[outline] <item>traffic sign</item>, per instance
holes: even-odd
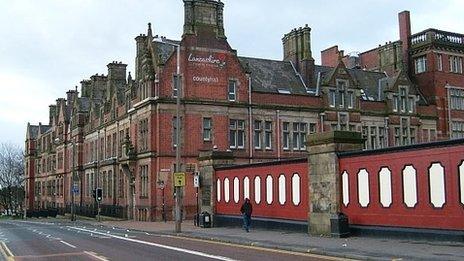
[[[176,172],[178,173],[174,173],[174,186],[178,187],[182,187],[185,186],[185,173],[183,172]]]
[[[72,190],[74,194],[75,194],[79,193],[79,186],[76,184],[75,183]]]

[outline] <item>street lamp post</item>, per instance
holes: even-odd
[[[72,173],[70,185],[71,185],[71,221],[75,221],[75,185],[74,187],[75,179],[75,142],[76,141],[72,140],[72,151],[73,149],[72,156],[73,160]]]
[[[176,47],[176,62],[177,60],[176,69],[175,86],[177,91],[176,100],[176,155],[175,172],[180,172],[181,170],[180,166],[181,162],[181,133],[180,129],[181,125],[180,116],[180,99],[181,93],[180,70],[180,44],[177,44],[165,41],[160,42],[166,44]],[[175,186],[175,233],[181,233],[181,227],[182,219],[181,214],[182,194],[182,190],[180,186]]]
[[[160,190],[161,188],[162,194],[162,218],[164,222],[166,222],[165,207],[165,195],[164,191],[165,187],[165,184],[163,180],[160,180],[156,183],[158,183]]]

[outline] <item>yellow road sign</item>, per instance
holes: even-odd
[[[185,173],[183,172],[176,172],[178,173],[174,173],[174,186],[178,187],[182,187],[185,186]]]

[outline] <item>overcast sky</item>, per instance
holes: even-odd
[[[179,0],[39,0],[0,0],[0,142],[9,141],[23,146],[27,122],[48,124],[48,105],[54,103],[57,97],[65,97],[66,90],[73,89],[83,79],[97,73],[107,73],[106,65],[114,59],[128,64],[128,70],[133,71],[135,54],[135,36],[146,31],[148,22],[152,23],[155,33],[173,39],[180,39],[183,25],[183,2]],[[410,10],[413,33],[429,28],[433,28],[464,33],[464,0],[355,0],[351,1],[341,0],[223,0],[224,4],[224,24],[229,43],[240,55],[281,60],[282,56],[281,37],[293,28],[308,24],[312,29],[312,50],[316,63],[320,64],[320,51],[336,44],[347,53],[368,50],[386,42],[398,39],[398,11]]]

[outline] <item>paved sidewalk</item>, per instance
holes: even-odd
[[[414,259],[419,260],[464,260],[464,242],[434,242],[394,239],[390,239],[367,237],[350,237],[346,239],[313,236],[303,233],[264,230],[260,229],[252,229],[249,234],[239,228],[218,227],[212,228],[201,228],[193,226],[193,221],[184,221],[182,224],[182,233],[176,235],[187,237],[247,245],[259,246],[269,248],[275,248],[300,252],[307,252],[347,258],[386,260],[398,259],[409,260]],[[105,221],[100,223],[94,222],[91,223],[112,227],[115,227],[174,235],[174,222],[146,222],[124,221]]]

